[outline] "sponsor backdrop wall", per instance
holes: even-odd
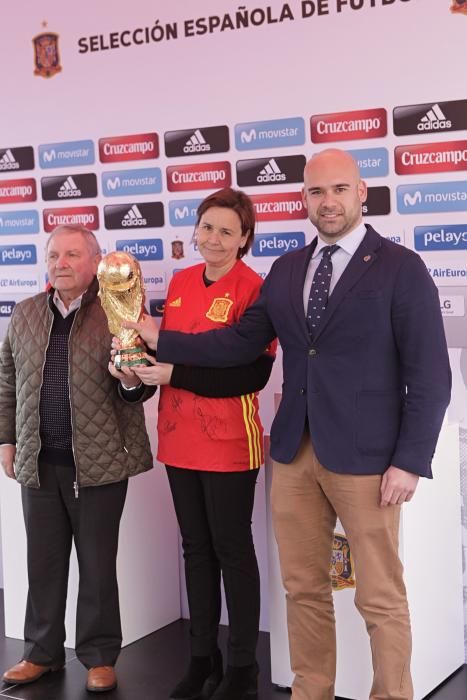
[[[353,152],[370,187],[364,216],[381,234],[420,253],[439,289],[453,365],[454,389],[448,420],[460,423],[460,451],[465,543],[467,549],[467,321],[467,102],[462,69],[467,31],[467,3],[458,0],[330,0],[232,2],[211,0],[191,4],[180,2],[97,3],[82,0],[78,9],[57,0],[35,3],[20,0],[0,12],[4,29],[0,51],[2,106],[0,117],[0,339],[15,303],[43,289],[47,278],[43,252],[48,233],[59,223],[82,223],[94,230],[104,250],[128,250],[141,261],[151,314],[161,316],[169,280],[176,271],[201,260],[191,241],[197,204],[208,192],[230,184],[245,189],[254,199],[258,220],[257,238],[247,262],[264,276],[275,257],[309,243],[314,233],[299,199],[304,161],[323,147],[337,146]],[[255,517],[256,538],[266,599],[265,495],[263,475],[260,480]],[[281,390],[280,362],[262,399],[262,414],[268,432],[274,411],[274,392]],[[263,606],[262,627],[267,629],[267,606]],[[155,430],[155,415],[147,423]]]

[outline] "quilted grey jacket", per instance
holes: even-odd
[[[90,486],[116,482],[152,468],[153,461],[145,425],[142,402],[126,402],[120,395],[117,382],[107,370],[111,340],[106,318],[97,295],[96,279],[84,296],[74,319],[69,339],[69,386],[72,421],[72,439],[79,486]],[[26,486],[39,487],[37,462],[40,449],[39,424],[39,405],[43,368],[53,320],[48,293],[41,293],[19,303],[15,306],[0,354],[0,442],[16,444],[15,472],[18,481]],[[148,386],[141,399],[144,400],[155,392]]]

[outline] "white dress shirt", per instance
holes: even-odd
[[[366,233],[366,228],[363,222],[352,231],[341,238],[337,243],[339,247],[332,256],[332,272],[329,295],[330,295],[353,255],[362,241]],[[303,291],[304,312],[307,313],[308,303],[312,281],[317,268],[322,258],[323,249],[330,244],[322,240],[318,234],[317,244],[309,264],[305,280]]]
[[[53,302],[63,318],[65,318],[71,313],[80,307],[82,299],[84,293],[75,299],[71,302],[68,308],[65,305],[61,299],[57,290],[55,290],[53,298]]]

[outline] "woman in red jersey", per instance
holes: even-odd
[[[263,432],[258,413],[258,390],[265,385],[270,375],[274,354],[269,347],[253,365],[224,369],[184,367],[158,363],[151,357],[152,366],[132,369],[145,384],[161,384],[158,425],[158,459],[165,463],[182,537],[190,617],[191,659],[187,673],[170,695],[173,700],[256,700],[258,669],[255,656],[259,623],[260,601],[259,576],[251,529],[255,485],[259,468],[263,461]],[[251,247],[254,239],[255,218],[253,204],[243,192],[227,188],[211,194],[199,205],[194,237],[197,247],[205,262],[178,272],[170,283],[161,328],[196,333],[233,324],[258,297],[262,279],[241,260]],[[222,659],[216,642],[221,609],[221,572],[223,578],[229,621],[227,670],[222,681]],[[151,318],[146,316],[143,323],[134,325],[151,348]]]

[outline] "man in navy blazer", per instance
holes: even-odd
[[[235,326],[197,335],[162,331],[158,340],[149,318],[137,327],[157,353],[158,361],[211,366],[225,366],[250,363],[276,335],[282,345],[284,381],[282,399],[271,430],[271,454],[273,461],[272,511],[284,585],[287,592],[287,613],[292,667],[295,673],[293,700],[329,700],[334,697],[335,661],[335,630],[329,565],[336,515],[345,529],[355,563],[357,582],[355,604],[365,620],[372,649],[374,676],[370,699],[410,700],[413,696],[410,672],[411,637],[408,607],[398,548],[400,505],[412,498],[420,475],[431,478],[431,462],[450,394],[450,369],[437,289],[418,254],[385,239],[362,221],[362,204],[366,198],[366,187],[350,154],[332,148],[315,155],[305,166],[303,200],[318,235],[309,246],[276,259],[265,281],[260,297]],[[324,284],[325,298],[317,321],[313,284]],[[212,246],[222,246],[222,240],[212,240]]]

